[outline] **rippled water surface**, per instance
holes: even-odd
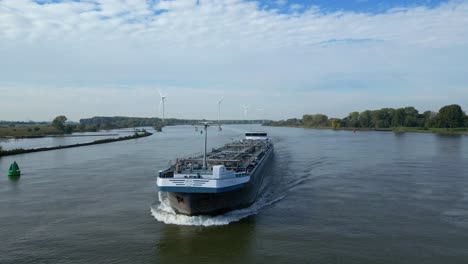
[[[39,138],[10,139],[0,138],[0,146],[7,150],[19,148],[23,148],[27,149],[32,148],[36,148],[51,147],[68,145],[82,143],[86,143],[107,138],[116,138],[116,137],[132,135],[135,132],[131,129],[121,129],[117,130],[111,130],[95,132],[80,132],[65,136],[55,136]]]
[[[3,175],[0,179],[0,263],[468,263],[468,137],[386,132],[359,132],[240,126],[226,126],[220,134],[211,127],[209,148],[219,146],[241,136],[245,130],[262,129],[270,133],[275,144],[275,153],[271,163],[264,173],[265,177],[258,201],[250,207],[215,217],[186,217],[173,214],[155,190],[155,173],[179,156],[202,151],[204,138],[190,126],[166,127],[164,132],[145,138],[107,144],[0,158],[0,169]],[[7,178],[6,172],[13,159],[18,162],[24,174],[18,179]]]

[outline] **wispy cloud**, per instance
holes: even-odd
[[[287,13],[274,8],[265,9],[259,2],[235,0],[174,0],[168,1],[124,0],[52,1],[0,0],[0,88],[15,87],[16,92],[37,87],[48,87],[47,92],[71,86],[82,97],[95,88],[103,94],[107,92],[120,96],[132,96],[118,93],[107,87],[169,87],[175,95],[183,91],[199,101],[204,101],[202,92],[216,96],[257,90],[258,94],[286,93],[299,96],[309,93],[319,93],[346,96],[365,93],[372,101],[392,93],[402,97],[407,93],[416,95],[429,87],[434,94],[447,90],[467,89],[468,79],[465,70],[468,66],[468,1],[453,1],[433,7],[418,6],[392,9],[378,14],[346,11],[324,12],[317,6],[296,8],[294,3],[283,1],[275,3],[295,12]],[[299,115],[311,105],[305,100],[286,100],[292,115]],[[368,101],[356,101],[355,105],[338,105],[333,114],[344,114],[349,111],[370,106]],[[425,97],[425,106],[438,107],[443,101],[433,97]],[[270,118],[287,117],[284,111],[273,110],[264,112]],[[0,119],[17,119],[13,112],[0,111]],[[75,116],[79,116],[82,103],[68,105]],[[315,103],[318,110],[328,108],[329,101],[319,100]],[[233,106],[232,110],[226,109],[228,117],[241,117]],[[153,106],[148,106],[145,111],[149,115],[155,114]],[[192,108],[181,104],[181,113]],[[278,104],[280,99],[271,98],[270,102]],[[0,104],[5,105],[6,98],[1,96]],[[260,99],[250,96],[251,104]],[[458,102],[460,93],[452,101]],[[47,115],[37,112],[38,117]]]
[[[289,9],[293,12],[295,12],[303,9],[304,7],[303,5],[299,4],[291,4],[289,7]]]
[[[275,3],[280,6],[282,6],[286,4],[287,2],[287,0],[276,0]]]

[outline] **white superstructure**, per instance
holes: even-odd
[[[157,179],[157,185],[160,191],[188,193],[215,193],[224,192],[241,188],[250,181],[252,175],[263,161],[273,151],[273,146],[269,141],[266,133],[250,133],[245,133],[245,140],[234,142],[214,151],[203,158],[203,162],[200,158],[188,159],[178,159],[175,164],[168,169],[159,171],[159,175]],[[200,163],[208,164],[202,167]]]

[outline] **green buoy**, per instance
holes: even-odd
[[[13,177],[17,176],[16,177],[21,175],[21,171],[17,163],[16,162],[15,160],[10,166],[8,173],[8,176],[13,176]]]

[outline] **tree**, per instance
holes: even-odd
[[[395,113],[395,109],[391,108],[382,108],[384,109],[373,111],[374,113],[375,111],[375,115],[377,118],[375,127],[384,128],[389,128],[392,124],[392,120]]]
[[[423,113],[424,119],[423,126],[426,128],[434,127],[435,125],[436,118],[437,114],[438,113],[430,111],[426,111]]]
[[[399,127],[403,126],[406,118],[406,112],[404,108],[399,108],[395,110],[395,113],[392,120],[392,126],[395,127]]]
[[[82,123],[81,122],[78,126],[78,129],[81,131],[85,131],[86,127],[86,125]]]
[[[314,124],[318,126],[327,126],[328,124],[328,116],[321,114],[315,114],[317,115],[313,115]]]
[[[360,122],[361,127],[366,127],[366,128],[370,127],[371,123],[371,112],[370,110],[366,110],[360,114],[359,122]]]
[[[370,122],[369,127],[375,127],[373,128],[379,127],[379,110],[371,110],[370,113]]]
[[[64,131],[64,132],[68,134],[73,132],[76,128],[76,125],[67,124],[66,126],[65,124]]]
[[[405,117],[404,126],[407,127],[412,127],[417,126],[417,120],[419,113],[414,107],[405,107],[404,109],[405,113]]]
[[[340,120],[341,119],[336,118],[332,118],[331,120],[330,118],[331,125],[333,129],[337,129],[341,127]]]
[[[312,116],[313,115],[303,115],[303,122],[304,126],[308,127],[312,126],[313,121]]]
[[[352,112],[351,114],[350,112],[347,118],[347,126],[352,127],[359,127],[359,112]]]
[[[65,123],[67,119],[64,115],[60,115],[62,116],[57,116],[52,122],[52,126],[58,130],[62,132],[65,132]]]
[[[304,115],[303,118],[303,124],[307,127],[328,126],[328,118],[326,115],[320,114],[316,114],[314,115]]]
[[[464,126],[465,118],[465,114],[462,110],[462,109],[459,105],[453,104],[454,105],[450,105],[442,107],[437,115],[436,120],[437,126],[441,128],[455,128],[462,127]]]

